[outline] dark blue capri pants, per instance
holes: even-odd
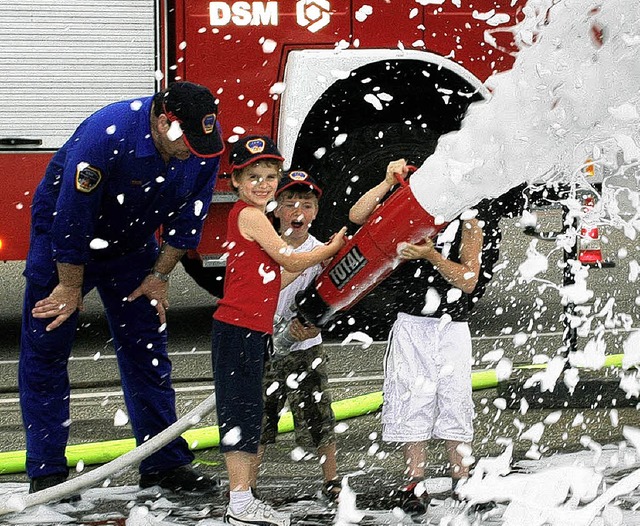
[[[212,356],[216,396],[218,425],[220,430],[220,449],[223,453],[237,451],[255,454],[258,450],[261,431],[263,411],[262,382],[265,362],[268,358],[272,337],[268,334],[229,324],[214,319],[212,335]]]

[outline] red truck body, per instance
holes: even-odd
[[[339,58],[340,52],[370,50],[393,50],[400,58],[404,52],[427,52],[446,57],[466,70],[480,81],[499,71],[509,68],[513,62],[509,31],[499,29],[512,25],[523,2],[502,2],[498,0],[416,2],[412,0],[389,0],[370,4],[361,0],[351,2],[344,0],[320,1],[316,0],[251,2],[211,2],[203,0],[184,0],[172,2],[156,2],[157,22],[157,59],[164,76],[158,87],[168,80],[183,79],[208,85],[220,97],[220,118],[226,139],[246,133],[269,134],[279,139],[279,124],[288,117],[280,114],[279,94],[271,88],[283,80],[289,53],[302,50],[331,50]],[[54,151],[10,146],[11,130],[3,129],[5,143],[0,152],[0,177],[3,182],[3,191],[0,195],[0,260],[20,260],[25,258],[28,246],[29,212],[32,193]],[[224,204],[212,207],[201,249],[201,253],[218,254],[224,235]],[[497,13],[510,20],[497,26],[487,22]],[[489,33],[498,41],[497,47],[488,44],[485,35]],[[216,190],[223,192],[229,188],[222,177]],[[34,119],[32,127],[36,136],[38,121]],[[226,173],[228,166],[225,158],[221,170]],[[316,82],[312,77],[295,82]],[[34,41],[42,37],[34,32]]]
[[[56,48],[66,33],[96,24],[84,47],[74,56],[58,78],[48,71],[56,65],[41,68],[41,81],[52,81],[54,98],[59,96],[69,78],[82,80],[78,71],[98,58],[105,46],[114,48],[100,73],[90,69],[87,76],[106,81],[109,89],[94,89],[89,82],[66,98],[88,99],[86,112],[70,118],[70,132],[90,112],[111,101],[148,94],[174,80],[188,80],[206,85],[220,98],[220,120],[227,146],[243,134],[268,134],[275,138],[289,165],[312,172],[325,191],[314,233],[324,239],[346,222],[348,208],[357,197],[381,178],[388,161],[401,156],[418,165],[431,153],[440,135],[457,129],[469,103],[487,95],[483,83],[489,76],[512,67],[514,50],[509,28],[515,24],[525,0],[357,0],[269,0],[265,1],[137,0],[107,4],[87,14],[78,0],[66,1],[67,18],[59,27],[54,24],[62,9],[51,11],[48,37],[43,36],[42,26],[27,26],[35,13],[23,12],[24,21],[11,24],[20,0],[8,0],[0,10],[0,24],[21,31],[21,41],[15,44],[37,72],[41,54],[44,65],[58,49],[64,55],[77,40]],[[70,134],[66,132],[52,142],[38,145],[41,124],[46,123],[36,106],[47,94],[22,95],[23,80],[5,93],[5,112],[24,104],[13,120],[0,120],[0,178],[4,183],[0,198],[0,260],[24,260],[28,249],[30,205],[33,192],[54,152]],[[223,273],[221,259],[226,228],[226,214],[234,199],[228,188],[228,161],[225,155],[199,251],[204,267]],[[135,81],[135,73],[124,73],[119,81],[114,68],[147,52],[155,63],[142,72],[147,89],[136,85],[120,94],[110,90]],[[105,23],[116,24],[107,38],[120,34],[122,43],[96,41],[95,36]],[[20,58],[0,55],[0,61],[20,72]],[[14,121],[24,125],[20,132],[11,128]],[[141,19],[131,25],[132,13]],[[219,291],[219,277],[211,292]],[[51,43],[37,47],[47,37]]]

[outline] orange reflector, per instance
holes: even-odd
[[[595,175],[595,165],[592,159],[588,158],[585,163],[585,165],[583,169],[583,174],[584,172],[587,177],[594,177]],[[591,196],[591,200],[593,201],[593,199]]]

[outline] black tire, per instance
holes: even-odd
[[[323,193],[318,217],[312,228],[312,232],[318,239],[325,240],[342,226],[348,224],[348,211],[360,196],[383,179],[388,163],[395,159],[404,158],[409,163],[419,167],[434,150],[439,135],[429,130],[398,123],[363,127],[349,133],[346,141],[326,154],[310,172],[316,174]],[[398,311],[394,297],[394,280],[402,280],[405,273],[414,273],[415,269],[403,265],[394,272],[393,277],[380,284],[355,306],[346,313],[336,317],[334,324],[330,324],[326,332],[329,338],[343,338],[351,332],[362,331],[377,340],[386,339],[391,325],[395,319]],[[349,224],[352,234],[357,229],[357,225]]]
[[[347,140],[340,146],[333,149],[320,159],[317,165],[311,168],[311,173],[316,175],[323,192],[319,215],[313,227],[313,233],[320,239],[327,239],[347,221],[349,209],[364,193],[383,179],[388,163],[394,159],[405,158],[409,164],[420,166],[434,150],[439,136],[432,131],[399,124],[385,124],[360,128],[348,134]],[[352,230],[357,227],[351,224]]]
[[[181,262],[187,274],[201,287],[214,296],[218,298],[222,298],[225,271],[225,267],[204,267],[200,258],[191,258],[186,254],[181,258]]]

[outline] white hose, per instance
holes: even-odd
[[[60,500],[65,497],[76,493],[80,490],[96,485],[115,473],[141,461],[166,445],[199,422],[215,408],[216,399],[215,392],[196,407],[173,424],[141,445],[108,463],[77,477],[71,479],[55,486],[24,496],[13,495],[0,505],[0,516],[10,513],[23,511],[25,508]]]

